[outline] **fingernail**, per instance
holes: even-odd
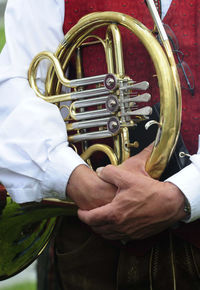
[[[104,167],[100,167],[96,169],[97,176],[98,174],[99,176],[101,172]]]

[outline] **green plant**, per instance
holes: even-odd
[[[3,290],[36,290],[36,283],[32,282],[25,282],[23,283],[18,283],[14,285],[10,286],[5,286]],[[1,290],[1,286],[0,288]]]
[[[2,27],[0,27],[0,51],[1,51],[4,45],[5,41],[5,37],[4,28]]]

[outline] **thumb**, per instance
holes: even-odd
[[[153,148],[153,144],[151,144],[145,148],[139,153],[138,154],[131,157],[126,160],[120,165],[119,166],[123,169],[131,171],[137,170],[142,171],[140,170],[145,171],[145,166],[147,161],[151,154]]]
[[[107,167],[102,167],[97,170],[97,174],[100,178],[106,182],[107,182],[114,185],[118,188],[122,187],[126,180],[127,172],[118,166],[110,165],[105,166]]]
[[[154,144],[152,142],[150,145],[144,148],[141,152],[136,155],[139,159],[140,157],[141,162],[143,162],[145,166],[146,162],[150,156],[152,152]]]

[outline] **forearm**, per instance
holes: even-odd
[[[66,194],[82,209],[89,210],[106,204],[110,202],[114,197],[116,193],[116,188],[112,185],[103,181],[99,178],[95,172],[88,167],[84,165],[80,165],[73,171],[69,179],[66,190]]]

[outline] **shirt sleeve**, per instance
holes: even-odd
[[[60,42],[64,37],[62,29],[64,16],[64,0],[8,0],[5,15],[5,24],[6,44],[0,56],[0,94],[1,98],[0,107],[0,180],[5,186],[14,201],[20,203],[34,201],[39,201],[45,197],[53,197],[64,199],[66,186],[69,178],[72,172],[76,167],[84,162],[68,145],[66,127],[62,118],[60,112],[56,106],[48,103],[36,97],[27,80],[27,74],[30,63],[35,55],[44,50],[55,51]],[[44,82],[47,65],[45,62],[40,66],[39,73],[40,82]]]
[[[190,157],[191,163],[191,164],[186,167],[176,174],[166,180],[176,185],[183,193],[187,199],[190,205],[191,209],[191,214],[190,218],[185,222],[191,222],[199,218],[200,218],[200,166],[200,141],[199,144],[199,148],[197,154],[195,154]],[[199,142],[200,140],[200,135],[199,137]]]
[[[162,13],[161,17],[163,20],[166,15],[172,2],[172,0],[160,0],[161,4],[161,13]]]

